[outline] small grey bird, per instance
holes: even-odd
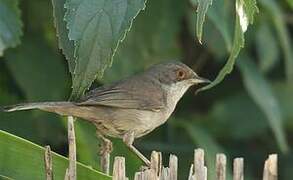
[[[159,126],[166,122],[166,121],[174,110],[177,103],[190,86],[202,83],[209,83],[210,81],[200,77],[190,68],[184,64],[179,62],[168,62],[155,65],[151,67],[144,72],[127,78],[118,82],[100,87],[89,92],[78,102],[51,102],[27,103],[4,107],[3,110],[7,112],[22,110],[37,109],[56,113],[61,115],[78,117],[89,121],[95,125],[99,136],[102,138],[103,142],[110,146],[107,150],[111,149],[111,144],[109,140],[104,137],[107,136],[123,139],[123,142],[140,158],[148,165],[150,165],[149,160],[142,155],[133,145],[134,139],[146,135]]]

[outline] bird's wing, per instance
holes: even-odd
[[[89,92],[81,101],[82,102],[75,103],[80,106],[94,106],[98,105],[131,109],[149,110],[154,111],[159,111],[163,108],[165,103],[165,99],[164,94],[160,86],[157,85],[152,82],[147,80],[143,81],[138,81],[134,79],[127,79],[129,80],[119,82],[115,84],[98,88]]]

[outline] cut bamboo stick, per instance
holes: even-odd
[[[169,158],[169,180],[177,180],[178,168],[178,160],[177,156],[171,154]]]
[[[242,158],[235,158],[233,164],[233,180],[244,180],[244,159]]]
[[[46,180],[53,180],[53,174],[52,159],[51,151],[50,146],[46,146],[45,149],[45,153],[44,158],[45,164]]]
[[[265,161],[264,168],[263,176],[263,180],[277,180],[278,178],[278,168],[277,163],[278,165],[278,159],[277,154],[273,154],[269,155],[269,158]]]
[[[196,149],[194,152],[194,175],[196,180],[205,180],[206,178],[204,164],[204,153],[203,149]]]
[[[69,165],[67,173],[66,171],[67,179],[70,180],[76,180],[76,141],[75,137],[74,122],[74,118],[72,116],[68,116],[68,135],[69,153]],[[65,178],[66,180],[66,177]]]
[[[216,179],[219,180],[226,180],[226,169],[227,159],[225,155],[223,154],[217,154],[216,157]]]
[[[123,157],[115,157],[113,168],[113,180],[126,180],[125,165],[125,158]]]
[[[162,156],[161,152],[159,152],[153,151],[151,155],[151,162],[150,169],[153,169],[155,173],[158,178],[161,176],[162,168]]]

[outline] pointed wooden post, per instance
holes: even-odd
[[[263,176],[263,180],[277,180],[278,178],[278,159],[277,154],[273,154],[269,155],[269,158],[265,161],[264,168]]]

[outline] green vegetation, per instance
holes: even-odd
[[[247,179],[260,178],[264,160],[268,153],[275,152],[280,154],[281,170],[281,179],[292,179],[293,156],[291,152],[293,125],[293,81],[292,26],[293,22],[292,1],[262,0],[237,0],[233,1],[215,0],[192,0],[188,1],[164,0],[127,0],[121,1],[81,0],[27,0],[0,0],[0,105],[4,105],[25,102],[77,99],[89,88],[112,82],[142,70],[152,64],[171,59],[181,60],[194,69],[202,76],[215,80],[210,85],[197,89],[190,90],[179,103],[175,112],[167,123],[150,134],[136,142],[137,147],[148,155],[153,150],[162,151],[167,158],[168,152],[179,156],[179,174],[182,179],[187,176],[194,148],[203,147],[207,153],[207,166],[214,166],[213,162],[216,152],[224,152],[230,157],[241,156],[245,157]],[[42,158],[43,148],[26,141],[28,140],[41,146],[50,145],[54,152],[67,157],[67,140],[65,122],[63,118],[53,114],[37,111],[5,113],[0,112],[0,176],[18,179],[42,179],[44,175]],[[101,174],[93,169],[99,169],[98,144],[94,127],[84,121],[76,121],[76,128],[78,161],[85,165],[79,165],[78,174],[81,179],[99,178]],[[127,171],[130,177],[142,163],[118,140],[114,140],[114,155],[126,156]],[[67,163],[64,158],[56,154],[53,159],[55,179],[62,179]],[[195,97],[194,92],[199,92]]]

